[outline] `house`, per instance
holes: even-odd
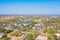
[[[19,40],[25,40],[26,35],[25,37],[25,35],[21,35],[19,38]]]
[[[27,22],[26,20],[23,25],[26,26],[30,25],[29,24],[28,20]]]
[[[35,24],[35,26],[40,26],[40,24]]]
[[[18,24],[14,23],[15,26],[18,26],[16,25]]]
[[[60,34],[58,33],[56,33],[57,39],[60,40]]]
[[[16,27],[20,30],[24,29],[23,28],[23,26],[21,25]]]
[[[60,40],[60,31],[59,29],[57,34],[56,32],[57,39]]]
[[[38,30],[43,30],[43,27],[38,26],[37,29]]]
[[[48,29],[53,28],[53,26],[47,26]]]
[[[0,38],[1,38],[5,35],[3,33],[0,33]]]
[[[60,30],[58,30],[59,35],[60,34]]]
[[[33,30],[37,29],[35,28],[37,27],[32,27]]]
[[[30,24],[27,22],[22,25],[27,26]]]
[[[57,36],[60,36],[60,33],[56,33]]]
[[[10,39],[13,40],[25,40],[25,35],[22,35],[19,37],[14,36]]]
[[[7,25],[5,24],[1,25],[4,27]]]
[[[19,37],[14,36],[10,39],[13,40],[19,40]]]
[[[4,28],[11,31],[15,29],[11,27],[10,27],[6,27]]]
[[[45,36],[38,35],[36,39],[34,40],[48,40],[48,38],[49,37]]]

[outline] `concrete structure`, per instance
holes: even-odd
[[[19,40],[24,40],[25,39],[25,35],[23,35],[19,37]]]
[[[34,40],[48,40],[47,36],[44,36],[38,35],[36,39]]]
[[[57,39],[60,39],[60,33],[56,33]]]
[[[10,39],[13,40],[19,40],[19,38],[15,36],[14,36]]]
[[[10,27],[6,27],[4,28],[11,31],[15,29],[11,27]]]
[[[5,35],[3,33],[0,33],[0,38],[1,38]]]
[[[23,35],[19,37],[14,36],[10,39],[12,40],[24,40],[25,39],[25,35]]]

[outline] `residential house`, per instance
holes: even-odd
[[[1,38],[5,35],[3,33],[0,33],[0,38]]]
[[[6,27],[4,28],[11,31],[15,29],[11,27],[10,27]]]
[[[43,27],[39,26],[38,25],[37,30],[43,30]]]
[[[10,39],[13,40],[19,40],[19,37],[14,36]]]
[[[56,32],[57,39],[60,40],[60,31],[59,29],[57,34]]]
[[[25,40],[25,37],[27,36],[23,35],[19,37],[19,40]]]
[[[47,36],[44,36],[38,35],[36,39],[34,40],[48,40]]]

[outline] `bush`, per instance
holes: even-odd
[[[6,37],[2,38],[2,40],[9,40],[7,39],[9,38]]]
[[[36,34],[35,33],[33,34],[29,33],[26,37],[26,40],[34,40],[36,38]]]

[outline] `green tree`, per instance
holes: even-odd
[[[9,40],[7,39],[9,38],[6,37],[2,38],[2,40]]]
[[[36,34],[35,33],[33,34],[29,33],[26,37],[26,40],[34,40],[36,38]]]

